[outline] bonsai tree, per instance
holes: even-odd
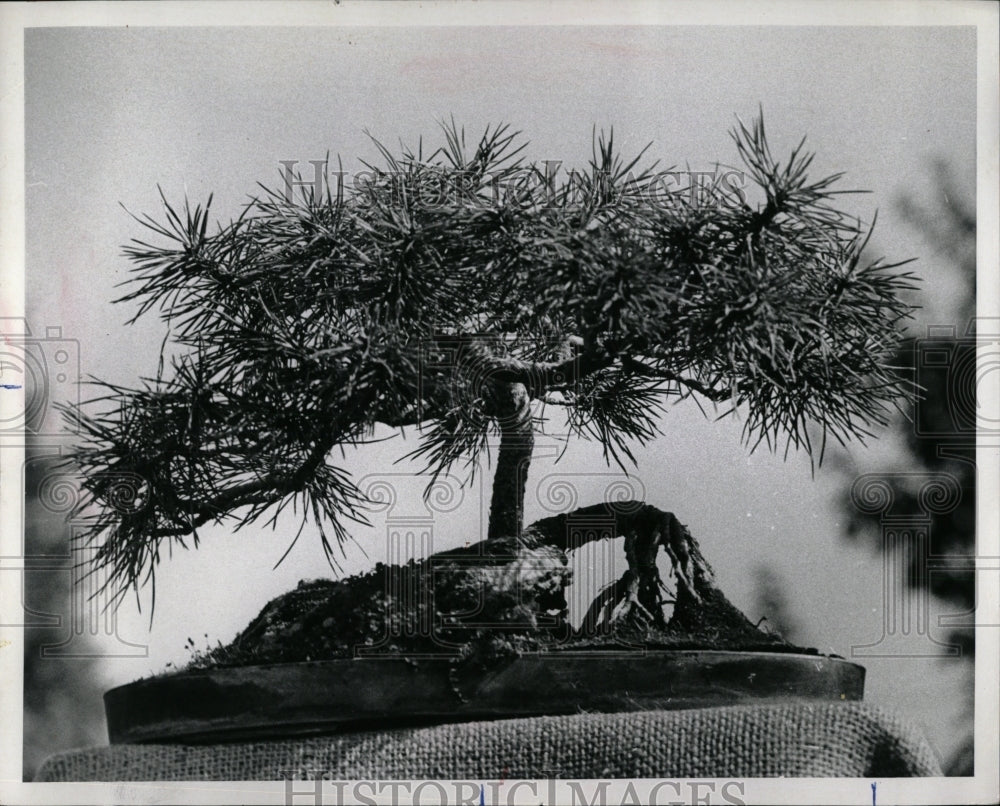
[[[895,265],[863,260],[869,229],[834,206],[836,175],[813,181],[806,175],[812,159],[801,143],[783,163],[773,157],[760,120],[731,132],[745,172],[727,172],[693,189],[638,157],[622,158],[611,135],[597,137],[586,168],[557,175],[550,163],[526,163],[522,138],[505,126],[490,128],[470,148],[456,124],[444,126],[441,148],[392,151],[374,141],[382,160],[355,182],[330,181],[322,193],[304,184],[296,196],[267,188],[231,223],[211,226],[209,205],[164,206],[164,219],[140,218],[152,238],[125,248],[133,268],[122,301],[138,304],[137,317],[156,310],[169,330],[156,377],[133,389],[104,383],[105,393],[74,414],[86,438],[75,455],[92,520],[84,539],[97,545],[95,566],[119,593],[155,579],[156,565],[171,544],[198,543],[198,528],[214,522],[241,526],[292,510],[317,525],[328,557],[349,537],[349,521],[363,521],[366,498],[337,459],[337,451],[375,439],[377,425],[418,429],[408,455],[422,460],[430,481],[458,466],[471,478],[497,443],[487,545],[508,546],[528,538],[523,521],[525,485],[536,429],[547,407],[563,407],[571,434],[600,441],[607,462],[634,462],[632,447],[657,437],[663,404],[670,397],[703,399],[741,417],[748,448],[803,449],[821,460],[826,441],[866,437],[908,393],[907,382],[890,363],[910,308],[898,298],[912,279]],[[662,586],[653,559],[664,548],[693,602],[708,568],[687,532],[661,511],[648,507],[633,518],[647,518],[643,541],[627,543],[630,573],[601,600],[656,619]],[[531,539],[561,547],[556,523],[531,531]],[[134,479],[129,507],[119,501],[122,479]]]

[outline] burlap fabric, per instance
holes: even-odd
[[[291,740],[203,745],[118,745],[65,753],[49,758],[39,771],[37,781],[246,780],[312,779],[323,776],[338,780],[573,778],[845,777],[941,776],[938,761],[921,735],[891,713],[864,703],[784,703],[689,710],[577,715],[477,722],[346,734]]]

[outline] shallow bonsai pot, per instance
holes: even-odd
[[[842,659],[809,654],[719,651],[635,650],[581,654],[554,652],[520,656],[491,670],[472,673],[440,658],[414,660],[396,656],[210,669],[170,674],[128,684],[108,691],[104,696],[110,743],[231,741],[274,738],[370,728],[577,713],[679,709],[759,702],[763,700],[862,700],[865,668]]]

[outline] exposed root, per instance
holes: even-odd
[[[576,549],[587,542],[610,534],[624,537],[628,569],[619,581],[601,591],[592,603],[577,636],[600,634],[609,624],[612,630],[628,626],[697,639],[704,638],[708,643],[729,642],[758,645],[770,642],[770,638],[755,627],[716,587],[713,573],[690,532],[673,514],[640,502],[617,502],[582,508],[570,513],[536,522],[532,528],[543,535],[547,543],[566,550]],[[666,553],[675,575],[676,589],[672,594],[663,582],[655,561],[661,549]],[[672,602],[675,607],[669,621],[663,615],[664,606]]]
[[[695,602],[700,602],[699,585],[711,585],[714,581],[712,572],[703,557],[687,527],[682,524],[670,513],[664,513],[666,517],[660,527],[657,543],[663,547],[674,568],[679,588],[683,588]]]
[[[637,595],[630,592],[614,606],[610,617],[611,623],[637,620],[651,626],[656,624],[658,620],[656,616],[642,604]]]

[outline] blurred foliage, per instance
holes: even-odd
[[[954,319],[941,321],[937,313],[923,314],[899,348],[896,361],[913,373],[924,388],[908,413],[912,419],[901,417],[893,426],[902,438],[905,453],[893,467],[880,469],[893,493],[893,515],[920,515],[923,511],[918,478],[952,476],[961,494],[956,507],[947,512],[930,514],[930,553],[938,557],[971,558],[976,554],[975,530],[976,518],[976,348],[974,327],[976,276],[976,223],[974,194],[960,185],[945,163],[934,164],[934,193],[929,207],[905,197],[899,207],[914,229],[934,250],[933,255],[945,270],[957,275],[960,291],[952,302]],[[921,568],[926,559],[913,552],[910,580],[920,580],[956,614],[967,614],[966,623],[971,624],[976,603],[975,575],[966,562],[954,567],[937,567],[929,576]],[[844,508],[849,515],[848,536],[881,547],[880,514],[861,513],[844,492]],[[960,648],[962,657],[970,664],[970,680],[975,651],[975,629],[970,625],[951,627],[946,640]],[[970,726],[968,739],[951,762],[947,773],[955,775],[972,774],[972,739]],[[972,687],[969,683],[967,722],[972,721]],[[852,478],[862,471],[855,465],[848,470]],[[928,335],[927,327],[946,328]],[[946,360],[927,361],[931,353]],[[947,333],[948,327],[954,327],[954,336]]]
[[[25,452],[25,556],[29,558],[24,576],[24,602],[27,625],[24,630],[24,681],[23,780],[31,780],[43,760],[53,753],[105,743],[108,738],[104,727],[103,688],[97,673],[98,659],[90,657],[63,657],[43,656],[43,648],[60,643],[69,634],[73,605],[70,534],[65,515],[43,505],[39,493],[47,475],[51,473],[55,464],[30,444]],[[85,648],[86,636],[78,636],[77,651]],[[60,624],[52,624],[53,617],[58,617]],[[39,564],[52,570],[38,570]]]

